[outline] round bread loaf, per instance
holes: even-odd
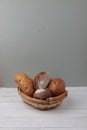
[[[34,90],[34,85],[33,80],[24,73],[20,72],[22,73],[17,73],[14,78],[16,82],[20,88],[23,92],[24,93],[29,96],[32,97],[34,93],[35,89]]]
[[[39,89],[43,88],[43,89],[47,87],[51,79],[51,74],[47,72],[41,72],[37,74],[33,77],[34,83],[34,87],[35,89]]]
[[[65,84],[63,80],[59,78],[56,78],[52,79],[48,87],[48,88],[51,92],[53,96],[57,96],[61,94],[65,91]]]
[[[50,90],[46,89],[37,89],[35,92],[33,97],[39,99],[44,100],[50,97],[51,97],[51,93]]]

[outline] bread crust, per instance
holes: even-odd
[[[48,85],[51,79],[51,74],[47,72],[41,72],[33,76],[34,86],[35,89],[43,89],[47,88]]]
[[[27,95],[31,97],[33,96],[35,89],[34,88],[34,84],[32,79],[24,73],[22,72],[18,73],[17,73],[14,78],[15,81],[23,92]]]
[[[64,93],[65,89],[65,85],[64,80],[63,80],[59,78],[55,78],[51,80],[49,85],[48,88],[51,92],[53,96],[57,96],[63,93]]]

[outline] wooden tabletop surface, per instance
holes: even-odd
[[[17,88],[8,88],[2,87],[4,88],[0,88],[0,130],[58,130],[58,128],[61,130],[87,130],[87,87],[67,87],[68,93],[68,95],[60,105],[56,108],[49,110],[44,111],[40,110],[38,110],[28,105],[24,102],[20,96],[17,91]]]

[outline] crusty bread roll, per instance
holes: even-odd
[[[51,92],[53,96],[57,96],[61,94],[65,91],[65,85],[64,80],[63,80],[59,78],[55,78],[53,79],[52,79],[48,87],[48,88]]]
[[[34,86],[35,89],[43,89],[47,87],[51,79],[51,74],[47,72],[39,72],[41,73],[37,73],[37,74],[33,76]]]
[[[34,93],[35,89],[34,91],[34,85],[33,80],[24,73],[20,72],[21,73],[17,73],[14,78],[16,82],[20,88],[23,92],[24,93],[29,96],[32,97]]]
[[[33,97],[39,99],[44,100],[50,97],[51,97],[51,93],[50,90],[46,89],[37,89],[35,92]]]

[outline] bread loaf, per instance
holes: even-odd
[[[34,91],[34,84],[32,79],[24,73],[20,72],[22,73],[17,73],[14,78],[16,82],[20,88],[23,92],[24,93],[29,96],[32,97],[34,93],[35,89]]]

